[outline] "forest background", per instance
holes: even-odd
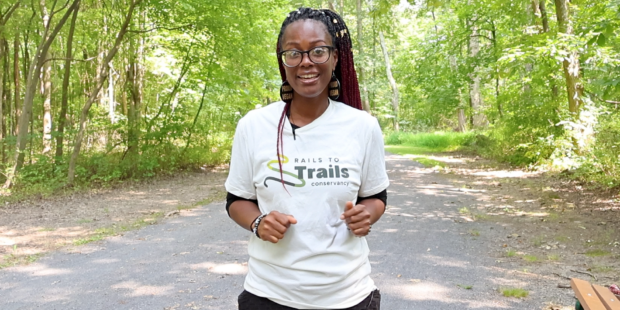
[[[405,143],[415,132],[466,132],[463,144],[482,155],[528,167],[570,172],[570,176],[610,189],[620,185],[620,0],[334,0],[330,1],[152,0],[0,0],[0,154],[4,197],[38,194],[47,195],[61,189],[100,186],[228,162],[236,122],[247,112],[279,99],[280,80],[275,53],[277,35],[286,14],[300,6],[331,8],[343,15],[350,29],[364,108],[379,119],[389,144]]]

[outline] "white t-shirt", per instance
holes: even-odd
[[[268,213],[273,210],[294,216],[299,223],[290,226],[283,238],[276,244],[264,241],[252,235],[249,244],[249,270],[244,286],[247,291],[258,296],[267,298],[279,304],[299,309],[336,309],[352,307],[360,302],[376,288],[369,276],[371,269],[368,257],[369,251],[366,239],[355,237],[340,217],[347,201],[355,201],[357,197],[369,197],[388,188],[389,182],[385,167],[383,140],[381,130],[376,119],[367,113],[332,100],[328,108],[322,115],[311,123],[295,130],[295,139],[289,121],[285,119],[283,134],[283,154],[282,167],[286,190],[281,182],[276,152],[277,128],[285,103],[277,102],[250,112],[240,120],[235,133],[229,176],[225,184],[227,191],[237,196],[248,199],[257,199],[261,213]]]

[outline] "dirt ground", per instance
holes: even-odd
[[[463,190],[478,196],[475,204],[465,205],[458,201],[454,202],[462,215],[462,221],[489,221],[502,224],[504,231],[493,231],[487,253],[508,268],[520,272],[556,279],[559,287],[568,286],[569,278],[576,277],[603,285],[620,284],[620,197],[617,192],[588,189],[579,183],[548,174],[512,168],[470,155],[452,153],[425,157],[444,163],[446,167],[427,167],[428,173],[440,173]],[[0,268],[34,261],[45,253],[71,245],[76,246],[146,225],[189,208],[216,200],[223,200],[225,196],[224,185],[226,171],[222,169],[206,172],[194,172],[113,189],[99,190],[51,199],[37,199],[16,204],[0,203]],[[568,305],[549,305],[548,310],[563,309]],[[471,230],[470,235],[475,237],[490,233]]]
[[[129,183],[110,189],[99,189],[84,193],[60,196],[49,199],[35,199],[11,204],[0,201],[0,268],[32,262],[45,253],[72,245],[79,245],[154,223],[163,218],[172,216],[189,208],[216,200],[223,200],[225,196],[224,182],[226,177],[226,171],[221,169],[199,172],[185,172],[173,177],[164,177],[139,183]]]
[[[445,167],[428,167],[429,173],[441,173],[461,187],[462,191],[474,194],[479,198],[474,205],[464,205],[455,200],[464,221],[484,221],[498,223],[504,227],[504,231],[485,232],[475,231],[468,232],[474,237],[492,233],[488,254],[505,268],[537,277],[557,280],[557,287],[549,289],[548,295],[560,294],[559,289],[570,289],[570,278],[579,278],[605,286],[620,284],[620,192],[597,190],[553,174],[517,169],[488,160],[463,154],[436,154],[424,157],[443,163]],[[573,305],[549,305],[545,310],[574,309]],[[415,160],[417,156],[408,156]]]

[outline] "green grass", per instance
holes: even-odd
[[[2,263],[0,263],[0,270],[5,268],[10,267],[21,265],[26,265],[32,263],[33,263],[39,259],[42,255],[40,254],[36,254],[24,256],[16,256],[12,254],[9,254],[4,256],[5,261]]]
[[[532,240],[533,245],[537,247],[539,247],[543,244],[544,240],[544,237],[540,236],[537,237]]]
[[[551,261],[558,261],[560,258],[560,256],[556,254],[551,254],[547,256],[548,260]]]
[[[611,252],[603,250],[597,249],[593,249],[595,250],[590,250],[585,253],[586,256],[593,257],[597,257],[606,256],[611,254]]]
[[[386,133],[385,142],[388,145],[400,145],[417,148],[415,149],[410,149],[410,154],[416,154],[434,152],[450,152],[464,149],[465,147],[474,143],[477,135],[473,132],[462,133],[452,132],[416,133],[418,134],[399,132],[392,132],[387,134]]]
[[[471,285],[467,285],[457,284],[458,287],[460,287],[464,289],[470,290],[474,287]]]
[[[539,258],[537,256],[533,255],[524,255],[523,258],[524,259],[529,262],[535,262],[539,261]]]
[[[506,251],[506,256],[508,257],[512,257],[516,256],[517,252],[514,250],[510,249]]]
[[[491,215],[484,213],[478,213],[474,214],[474,220],[479,220],[484,221],[489,220],[491,219]]]
[[[615,270],[614,269],[614,268],[610,266],[602,266],[596,265],[592,267],[589,269],[593,272],[600,273],[609,273]]]
[[[475,236],[476,237],[480,236],[480,231],[476,229],[473,229],[469,231],[469,233],[471,236]]]
[[[524,298],[528,296],[529,292],[523,289],[517,288],[500,288],[500,292],[501,292],[503,296],[507,297]]]

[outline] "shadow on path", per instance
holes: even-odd
[[[247,243],[249,233],[236,226],[226,215],[223,203],[215,203],[189,211],[183,211],[179,217],[97,243],[68,249],[50,255],[31,265],[0,270],[0,309],[236,309],[236,297],[242,290],[244,275],[247,271]],[[371,250],[370,258],[373,268],[373,278],[382,292],[382,308],[389,310],[420,309],[541,309],[545,297],[534,294],[524,300],[509,299],[501,296],[497,289],[504,286],[527,288],[531,275],[497,267],[494,260],[488,256],[483,236],[477,237],[471,234],[472,230],[503,229],[493,223],[464,223],[458,208],[477,199],[473,194],[461,191],[450,184],[444,176],[425,172],[419,164],[400,156],[388,155],[386,159],[392,184],[389,190],[389,207],[381,221],[375,225],[368,238]]]

